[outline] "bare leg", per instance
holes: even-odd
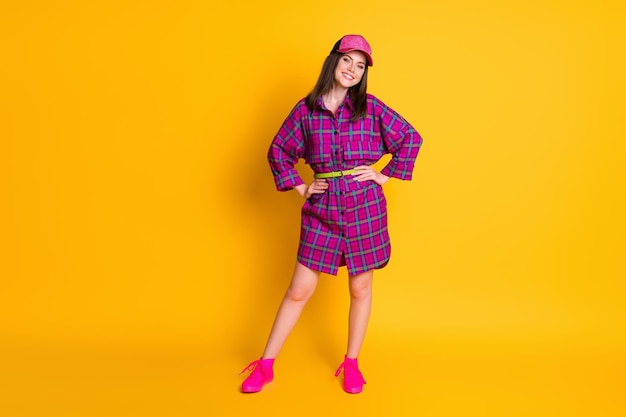
[[[347,357],[352,358],[357,358],[364,340],[367,327],[370,315],[372,303],[373,270],[365,272],[349,278],[349,285],[351,301],[349,315],[349,327]]]
[[[287,338],[295,326],[305,305],[315,290],[319,276],[319,272],[313,270],[297,262],[291,283],[283,299],[278,311],[263,354],[263,359],[275,358],[279,353],[283,346]]]

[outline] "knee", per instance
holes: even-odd
[[[298,286],[296,287],[292,286],[287,289],[286,298],[294,302],[306,302],[310,298],[314,291],[315,287],[303,286]]]
[[[357,283],[352,283],[350,286],[350,296],[353,301],[363,301],[371,299],[372,295],[372,287],[371,282],[361,282]]]

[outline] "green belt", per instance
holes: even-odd
[[[315,179],[323,179],[330,178],[343,177],[343,176],[359,172],[359,170],[355,169],[352,169],[343,171],[338,171],[323,173],[315,173],[314,176]]]

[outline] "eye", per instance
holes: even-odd
[[[358,64],[358,69],[363,70],[365,69],[365,66],[361,64],[359,66]]]

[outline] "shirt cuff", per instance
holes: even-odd
[[[304,182],[301,178],[297,170],[295,168],[285,171],[281,172],[273,177],[278,191],[287,191],[299,185],[304,184]]]
[[[408,163],[404,163],[400,161],[392,159],[380,172],[384,175],[402,180],[411,180],[414,164]]]

